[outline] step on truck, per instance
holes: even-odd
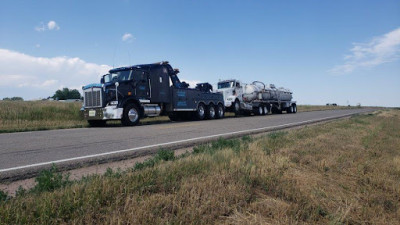
[[[104,126],[107,120],[120,120],[123,125],[130,126],[137,125],[141,118],[150,117],[154,117],[162,115],[168,116],[172,120],[184,120],[193,119],[197,120],[210,119],[219,119],[224,117],[225,110],[224,106],[223,95],[219,93],[212,92],[212,85],[205,83],[197,84],[196,88],[189,88],[188,84],[180,81],[177,75],[180,71],[177,69],[173,69],[167,61],[159,63],[138,65],[111,69],[108,74],[102,76],[100,84],[90,84],[82,87],[84,100],[81,110],[84,117],[91,126]]]
[[[216,92],[223,94],[226,111],[233,112],[237,115],[243,114],[248,115],[254,114],[257,115],[266,115],[270,113],[282,113],[284,110],[288,113],[297,113],[297,106],[295,101],[292,101],[292,93],[290,90],[283,88],[277,88],[271,83],[268,88],[263,82],[255,81],[250,84],[246,84],[236,79],[231,79],[218,82]]]

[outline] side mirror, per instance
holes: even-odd
[[[104,77],[102,77],[100,81],[101,84],[104,84],[105,82]]]

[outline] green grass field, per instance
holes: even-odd
[[[44,130],[87,127],[87,123],[80,114],[81,103],[77,102],[68,103],[64,102],[48,101],[0,101],[0,133],[17,132],[25,131]],[[349,107],[337,106],[321,106],[301,105],[297,107],[299,112],[319,110],[340,109],[347,108]],[[140,124],[151,124],[169,121],[169,118],[165,116],[149,118],[142,119]],[[113,125],[119,125],[120,121],[108,122]],[[233,113],[227,113],[227,116],[234,116]]]
[[[232,224],[400,224],[400,110],[387,110],[293,130],[275,132],[261,136],[227,140],[221,139],[212,143],[195,147],[193,153],[175,157],[172,151],[162,150],[153,158],[138,164],[126,171],[109,170],[102,176],[95,175],[73,182],[54,171],[46,171],[38,178],[36,187],[31,190],[18,190],[17,197],[11,198],[0,192],[0,224],[53,224],[57,223],[80,224],[211,224],[219,223]]]

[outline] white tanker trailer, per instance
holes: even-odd
[[[288,113],[296,113],[297,109],[296,102],[292,101],[292,93],[290,90],[283,88],[277,88],[272,83],[267,88],[264,83],[259,81],[255,81],[250,84],[246,84],[242,83],[238,80],[233,79],[231,80],[226,80],[218,82],[217,92],[223,93],[226,111],[234,112],[236,115],[241,114],[249,114],[253,113],[257,115],[265,115],[270,112],[275,113],[282,113],[284,110]]]

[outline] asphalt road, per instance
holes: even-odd
[[[288,114],[231,118],[226,118],[222,120],[178,122],[172,122],[160,124],[144,125],[133,127],[120,127],[86,128],[43,131],[28,132],[4,134],[0,134],[0,174],[20,170],[28,171],[37,168],[50,165],[54,163],[58,164],[67,163],[71,164],[81,161],[94,160],[100,158],[107,159],[119,156],[132,156],[136,152],[164,147],[174,147],[187,145],[221,137],[235,136],[266,131],[332,119],[365,112],[373,111],[373,109],[363,108],[359,109],[304,112],[293,114]]]

